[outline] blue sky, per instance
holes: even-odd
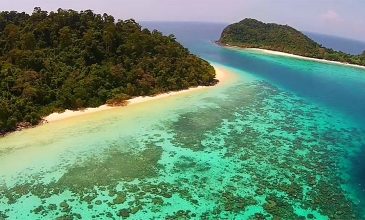
[[[351,38],[365,41],[365,0],[0,0],[0,10],[8,10],[23,11],[31,13],[34,7],[38,6],[47,11],[57,10],[58,8],[80,10],[92,9],[97,13],[107,13],[112,15],[118,19],[126,19],[133,18],[138,21],[200,21],[230,23],[236,22],[248,17],[257,19],[266,22],[271,22],[290,25],[299,30],[323,33]]]

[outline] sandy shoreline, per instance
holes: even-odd
[[[223,47],[227,47],[227,48],[243,50],[250,51],[250,50],[253,51],[263,52],[263,53],[275,55],[289,57],[298,59],[314,61],[318,62],[334,64],[338,65],[345,66],[360,68],[365,69],[365,67],[360,65],[353,64],[347,63],[343,63],[338,61],[334,61],[322,59],[314,58],[307,57],[293,54],[282,52],[270,50],[257,48],[243,48],[235,46],[227,45],[223,45]]]
[[[104,105],[101,106],[96,108],[87,108],[83,110],[74,111],[70,110],[66,110],[65,112],[59,113],[53,113],[43,118],[44,119],[46,123],[52,122],[64,119],[87,114],[103,111],[119,107],[115,107]],[[154,96],[136,97],[128,100],[128,104],[127,106],[149,101],[156,100],[163,98],[177,95],[181,94],[198,90],[210,88],[210,87],[203,86],[199,86],[197,87],[179,91],[166,93]],[[216,74],[216,79],[218,79],[220,84],[224,83],[224,82],[227,78],[227,70],[224,69],[219,66],[215,65],[211,65],[215,68]]]
[[[252,48],[248,48],[245,50],[254,50],[264,52],[270,54],[276,55],[283,56],[300,59],[315,61],[319,62],[335,64],[340,65],[354,67],[361,68],[365,69],[365,67],[364,66],[356,65],[357,64],[343,63],[338,61],[334,61],[322,59],[306,57],[298,55],[291,54],[283,52],[268,50],[264,49]]]

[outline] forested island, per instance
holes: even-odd
[[[218,44],[225,45],[236,46],[244,48],[255,48],[271,50],[283,52],[308,57],[322,59],[365,66],[365,51],[359,55],[352,55],[324,47],[297,30],[287,25],[282,25],[271,23],[264,23],[254,19],[247,18],[239,22],[228,25],[223,31],[220,38],[217,42]]]
[[[113,16],[106,14],[95,14],[92,10],[78,11],[59,9],[55,12],[47,12],[38,7],[30,15],[24,12],[8,11],[0,12],[0,135],[14,130],[18,127],[25,127],[38,124],[43,116],[66,109],[77,109],[89,107],[95,107],[108,103],[122,103],[127,99],[138,96],[154,95],[171,91],[176,91],[198,86],[209,86],[217,83],[214,68],[207,62],[192,54],[177,41],[173,35],[165,36],[159,31],[144,29],[132,19],[115,21]]]

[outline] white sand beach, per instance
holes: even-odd
[[[76,111],[68,110],[65,111],[61,113],[53,113],[43,118],[47,123],[52,122],[64,119],[82,115],[98,112],[108,110],[114,108],[119,108],[106,105],[102,105],[102,106],[95,108],[88,108],[81,110]],[[150,101],[155,100],[161,99],[167,97],[174,96],[185,93],[190,92],[196,91],[198,90],[212,88],[210,87],[203,86],[199,86],[197,87],[179,91],[166,93],[153,96],[136,97],[129,100],[128,99],[128,104],[127,106]],[[215,68],[216,74],[216,79],[220,80],[218,84],[224,84],[226,81],[228,77],[229,73],[229,71],[219,66],[215,65],[212,66]]]
[[[334,64],[348,66],[360,68],[365,68],[364,66],[362,66],[354,64],[344,63],[337,61],[333,61],[321,59],[315,58],[306,57],[292,54],[283,52],[269,50],[256,48],[248,48],[242,50],[246,50],[259,51],[264,53],[276,55],[283,56],[300,59],[321,62]],[[243,48],[235,47],[231,47],[237,49],[241,49]]]

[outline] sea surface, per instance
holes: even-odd
[[[333,36],[322,34],[304,31],[303,32],[303,33],[312,39],[320,44],[328,48],[331,48],[335,50],[340,51],[354,55],[358,55],[365,51],[365,38],[361,41],[353,39],[343,38],[344,37]]]
[[[218,39],[225,24],[194,23],[142,22],[143,27],[160,30],[165,34],[172,34],[192,52],[231,73],[227,82],[210,88],[153,101],[62,120],[12,134],[0,139],[0,219],[208,219],[365,219],[365,69],[336,65],[266,54],[258,51],[234,50],[220,47],[211,42]]]

